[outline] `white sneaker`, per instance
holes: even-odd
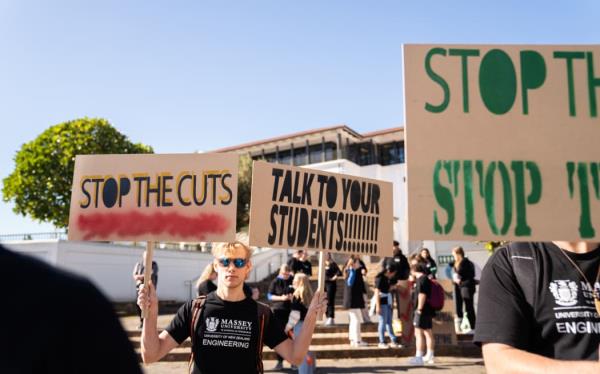
[[[415,356],[416,357],[412,357],[408,360],[408,364],[414,366],[423,366],[424,364],[423,359],[424,358]]]
[[[334,322],[333,318],[327,318],[327,319],[324,325],[327,326],[331,326],[335,323]]]
[[[403,345],[395,342],[392,342],[388,345],[392,348],[403,348]]]
[[[435,364],[435,360],[433,355],[429,356],[427,355],[423,357],[423,362],[426,364]]]
[[[381,348],[386,349],[384,348],[389,348],[389,346],[385,343],[379,343],[378,346],[378,348]]]
[[[369,345],[365,342],[363,341],[360,341],[356,342],[351,342],[351,347],[365,347]]]

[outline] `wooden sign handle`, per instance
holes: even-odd
[[[143,287],[147,288],[149,283],[151,281],[152,269],[154,242],[147,241],[146,246],[146,253],[144,275],[144,285]],[[146,319],[148,315],[148,309],[143,307],[142,312],[142,318]]]
[[[318,285],[317,290],[321,292],[324,292],[325,280],[325,252],[323,251],[319,251],[319,260],[318,281]],[[318,322],[323,320],[323,313],[320,313],[317,317]]]

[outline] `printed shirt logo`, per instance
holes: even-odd
[[[555,299],[556,304],[563,306],[571,306],[576,305],[578,301],[577,297],[578,291],[578,287],[576,282],[567,280],[557,280],[550,283],[549,288]]]
[[[210,332],[214,332],[216,331],[219,324],[219,319],[214,317],[210,317],[206,319],[206,330]]]

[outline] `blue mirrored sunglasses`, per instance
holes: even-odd
[[[223,257],[218,260],[219,264],[224,267],[229,267],[230,263],[234,263],[232,264],[237,268],[241,268],[245,266],[247,262],[247,259],[241,258],[234,258],[236,259],[231,258],[227,258]]]

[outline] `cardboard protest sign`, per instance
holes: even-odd
[[[404,62],[409,236],[411,240],[589,240],[598,240],[600,236],[600,153],[597,148],[600,137],[600,119],[597,114],[600,101],[600,46],[553,46],[405,45]]]
[[[251,245],[265,247],[307,249],[333,252],[356,253],[383,256],[390,255],[392,251],[393,230],[392,225],[393,216],[392,185],[388,182],[303,168],[257,161],[253,167],[249,238]]]
[[[148,154],[124,155],[85,155],[76,157],[69,220],[69,240],[125,241],[231,241],[235,239],[237,192],[238,156],[233,154],[168,154],[162,155]]]

